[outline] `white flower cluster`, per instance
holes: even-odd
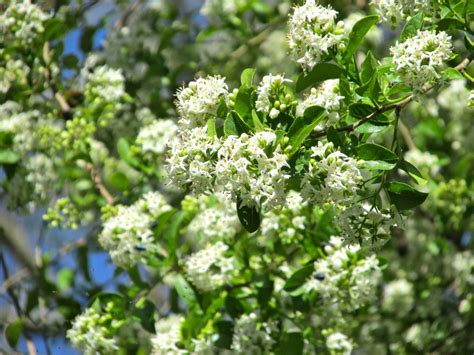
[[[363,244],[373,249],[380,247],[387,241],[391,231],[391,227],[397,226],[400,222],[387,211],[381,211],[376,208],[365,203],[356,202],[349,206],[338,206],[339,210],[336,215],[337,224],[341,230],[341,235],[344,239],[346,243],[353,244]]]
[[[131,206],[118,206],[116,215],[109,218],[104,222],[103,229],[99,236],[99,242],[104,249],[108,250],[114,263],[120,267],[129,268],[156,252],[156,244],[153,236],[152,225],[155,220],[163,213],[171,210],[171,206],[169,206],[162,195],[157,192],[149,192]]]
[[[350,341],[347,336],[339,332],[335,332],[326,337],[326,346],[330,353],[331,354],[345,355],[349,355],[352,353],[353,345]]]
[[[200,244],[205,243],[211,243],[219,240],[230,241],[239,231],[241,227],[234,204],[223,195],[218,195],[215,200],[201,206],[199,211],[189,225],[186,234],[191,240],[196,241]]]
[[[53,188],[54,183],[57,179],[57,177],[53,162],[50,157],[41,153],[28,157],[25,163],[25,167],[27,171],[26,180],[32,187],[34,196],[31,200],[40,201],[47,201],[50,194]]]
[[[223,77],[217,76],[209,76],[205,78],[199,78],[189,83],[187,87],[183,87],[178,91],[177,96],[176,104],[181,117],[179,123],[182,128],[193,128],[205,125],[209,116],[215,116],[222,99],[227,100],[228,92],[228,87]]]
[[[163,155],[167,150],[169,145],[176,136],[177,134],[178,128],[175,122],[170,119],[160,119],[162,120],[157,120],[148,125],[143,126],[140,130],[137,137],[137,143],[144,154],[148,154]]]
[[[120,69],[113,69],[104,65],[105,66],[100,66],[93,69],[92,73],[88,73],[84,76],[87,82],[85,91],[87,100],[91,102],[98,99],[105,102],[110,102],[116,104],[125,94],[125,79]]]
[[[11,101],[8,101],[0,105],[0,132],[11,133],[19,133],[23,130],[30,125],[31,116],[32,116],[31,112],[22,111],[22,106],[15,102]]]
[[[343,204],[349,204],[354,201],[363,179],[357,165],[356,160],[347,156],[335,148],[333,143],[324,143],[320,141],[316,147],[311,147],[312,153],[308,169],[303,178],[301,184],[301,193],[304,199],[319,204],[332,203]]]
[[[453,262],[453,267],[455,271],[456,275],[457,282],[465,287],[466,285],[470,286],[474,286],[474,253],[468,249],[467,251],[459,252],[455,254]]]
[[[303,200],[302,196],[298,192],[291,190],[287,195],[285,206],[280,210],[273,210],[267,213],[264,217],[261,224],[261,232],[264,237],[270,239],[280,239],[285,244],[290,244],[303,238],[303,233],[307,226],[307,219],[303,213],[309,202]]]
[[[275,327],[272,323],[259,321],[257,316],[254,312],[248,315],[244,314],[235,322],[234,330],[231,349],[238,354],[266,354],[270,353],[275,341],[271,335],[274,330],[275,332]]]
[[[311,70],[314,66],[322,61],[328,55],[331,48],[337,46],[343,38],[344,34],[344,23],[341,21],[336,24],[335,20],[337,15],[337,11],[317,4],[315,0],[307,0],[303,6],[295,7],[294,11],[289,20],[289,47],[297,62],[302,66],[304,70]]]
[[[439,106],[451,113],[452,117],[462,117],[468,112],[472,113],[473,111],[466,109],[466,103],[469,108],[469,103],[470,97],[474,98],[473,91],[469,91],[466,86],[466,80],[462,79],[458,80],[451,80],[448,86],[441,90],[436,98],[436,100]],[[462,129],[462,126],[459,128]]]
[[[208,135],[206,127],[196,127],[196,128],[180,130],[177,137],[173,140],[168,151],[167,168],[168,177],[171,183],[178,188],[183,189],[189,187],[194,193],[198,194],[212,190],[213,177],[215,173],[215,168],[213,162],[220,147],[220,142],[217,138],[211,139]]]
[[[423,86],[431,84],[441,79],[440,71],[443,66],[445,61],[448,60],[452,53],[451,37],[445,32],[438,32],[426,30],[417,33],[417,35],[407,39],[403,42],[398,42],[390,49],[395,67],[395,71],[399,74],[404,83],[418,92],[423,91]]]
[[[401,21],[405,20],[408,16],[412,16],[420,12],[427,14],[432,10],[431,0],[371,0],[370,4],[375,10],[377,14],[381,17],[382,21],[392,24],[392,26],[398,25]]]
[[[22,60],[18,59],[12,59],[8,60],[4,66],[0,66],[0,93],[7,93],[12,86],[23,86],[27,85],[28,81],[28,76],[31,70]]]
[[[241,206],[254,206],[261,207],[265,212],[285,203],[285,183],[289,176],[284,170],[289,166],[285,154],[281,153],[279,145],[275,148],[277,136],[274,132],[258,132],[251,136],[243,134],[239,137],[230,135],[223,143],[218,152],[218,160],[215,167],[216,177],[216,185],[224,187],[226,191],[231,191],[233,198],[241,198]]]
[[[339,111],[341,106],[341,102],[345,97],[340,95],[339,86],[339,82],[338,78],[333,80],[328,80],[324,82],[317,88],[312,88],[310,94],[305,99],[301,105],[300,110],[302,115],[308,107],[315,106],[319,106],[325,108],[327,112],[326,119],[314,129],[320,129],[335,124],[339,119]]]
[[[197,288],[202,291],[211,291],[222,286],[232,278],[234,267],[234,259],[231,257],[227,257],[224,255],[228,248],[223,242],[219,241],[218,242],[210,246],[191,255],[185,262],[186,275]]]
[[[24,0],[20,1],[14,1],[10,2],[10,6],[0,16],[0,33],[5,43],[18,42],[19,45],[27,48],[35,40],[38,35],[44,32],[44,22],[50,18],[50,16],[44,12],[36,5],[32,4],[30,0]]]
[[[183,354],[183,349],[178,348],[177,344],[181,338],[181,326],[183,321],[183,317],[178,315],[172,315],[161,319],[155,323],[155,327],[156,335],[151,339],[152,349],[152,355]]]
[[[376,294],[376,288],[381,278],[381,271],[377,259],[374,255],[364,258],[360,252],[360,247],[356,246],[343,246],[343,238],[335,237],[331,237],[328,244],[323,248],[327,256],[316,261],[314,264],[315,269],[311,279],[306,282],[305,287],[310,291],[314,291],[339,312],[345,310],[351,311],[357,309],[373,300]]]
[[[85,312],[76,317],[72,324],[72,326],[67,332],[67,337],[75,347],[81,349],[85,355],[94,355],[100,353],[113,353],[119,350],[116,339],[111,336],[107,326],[105,325],[110,319],[110,315],[106,314],[101,314],[92,308],[88,308]]]
[[[285,79],[283,75],[274,75],[270,74],[263,77],[257,89],[258,96],[257,98],[256,105],[257,111],[262,112],[269,115],[270,118],[274,119],[279,115],[281,111],[285,111],[287,107],[286,103],[281,103],[280,96],[285,96],[285,88],[284,84],[287,82],[291,82],[291,80]],[[288,99],[292,99],[289,96]]]
[[[402,317],[408,313],[412,308],[415,302],[415,297],[413,284],[406,279],[402,278],[393,281],[385,285],[383,295],[382,305],[383,309],[387,311],[392,312],[398,316]]]

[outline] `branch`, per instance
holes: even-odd
[[[101,195],[106,201],[109,205],[113,205],[114,204],[114,200],[111,194],[107,189],[103,183],[99,173],[97,171],[95,167],[91,163],[87,163],[86,168],[90,171],[91,177]]]
[[[352,124],[336,128],[337,132],[345,132],[343,131],[351,132],[355,130],[356,128],[369,121],[388,111],[396,109],[403,109],[417,97],[414,95],[410,95],[405,99],[400,102],[393,104],[386,105],[379,108],[369,115],[359,120]],[[468,57],[466,58],[454,68],[462,73],[464,72],[474,58],[474,52]],[[312,134],[312,138],[317,138],[322,137],[327,135],[329,129],[323,129]],[[435,87],[434,86],[426,87],[422,89],[422,95],[428,92]]]

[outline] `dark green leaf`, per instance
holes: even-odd
[[[298,332],[293,332],[289,333],[284,333],[280,338],[275,354],[278,355],[285,355],[289,354],[296,355],[303,354],[304,344],[303,334]]]
[[[188,217],[187,212],[183,211],[179,211],[174,217],[171,222],[172,223],[167,224],[167,228],[164,233],[163,237],[167,244],[167,249],[168,253],[174,255],[177,247],[178,239],[182,224],[185,222]]]
[[[234,110],[241,116],[239,117],[244,117],[251,113],[252,107],[252,103],[249,91],[241,88],[238,92],[236,97],[235,99]]]
[[[376,70],[378,65],[378,61],[377,60],[373,55],[371,51],[369,51],[366,57],[361,66],[360,76],[362,83],[367,83],[371,81],[373,76],[376,74]]]
[[[334,126],[330,126],[327,130],[327,137],[328,141],[333,143],[336,148],[342,147],[344,142],[340,135],[340,134]]]
[[[239,197],[237,200],[237,213],[240,221],[244,228],[250,233],[257,231],[260,225],[261,220],[260,215],[260,211],[256,207],[242,206],[242,201]]]
[[[12,323],[11,323],[6,327],[5,332],[6,339],[10,347],[14,349],[16,346],[18,342],[22,332],[23,328],[23,321],[20,319],[16,321]]]
[[[340,77],[342,73],[342,69],[335,64],[327,63],[320,63],[313,68],[308,74],[302,73],[299,76],[296,83],[296,91],[299,92],[322,81],[330,79],[336,79]]]
[[[284,290],[287,291],[292,291],[298,288],[303,285],[312,274],[314,271],[314,264],[312,263],[310,264],[305,266],[298,270],[290,276],[290,277],[286,282],[284,286]]]
[[[361,119],[366,117],[376,111],[376,108],[367,104],[361,103],[354,103],[349,106],[349,112],[352,117],[357,119]]]
[[[246,88],[251,88],[253,84],[253,80],[256,72],[256,69],[252,68],[248,68],[244,70],[241,75],[241,85]]]
[[[230,316],[234,318],[239,318],[244,311],[244,308],[240,301],[236,298],[230,295],[228,295],[225,300],[225,307]]]
[[[391,182],[388,186],[387,191],[390,198],[392,204],[396,206],[398,210],[405,210],[412,209],[422,204],[427,198],[428,194],[416,190],[409,185],[401,182]]]
[[[425,185],[427,181],[415,166],[408,162],[403,160],[399,164],[399,168],[405,171],[410,177],[413,181],[419,185]]]
[[[143,328],[149,332],[155,333],[155,321],[154,317],[155,313],[155,305],[147,299],[143,297],[136,303],[132,311],[132,315],[139,320]]]
[[[250,129],[245,123],[237,112],[233,111],[228,115],[228,116],[224,122],[224,132],[226,136],[234,135],[239,136],[243,133],[247,133]]]
[[[358,21],[353,27],[351,32],[349,36],[349,42],[347,46],[346,52],[344,56],[345,60],[352,58],[363,39],[372,26],[374,26],[379,20],[379,16],[367,16]]]
[[[362,159],[366,161],[366,166],[371,169],[382,170],[389,170],[393,169],[398,161],[398,156],[394,153],[388,149],[380,145],[369,143],[365,143],[367,144],[362,144],[356,147],[356,151],[359,159]]]
[[[257,299],[259,304],[261,308],[265,308],[270,300],[272,296],[274,284],[274,282],[267,277],[264,280],[262,287],[258,287]]]
[[[442,31],[453,30],[460,30],[464,29],[464,23],[457,19],[453,18],[445,18],[440,20],[437,24],[438,28],[438,30]]]
[[[252,110],[252,113],[251,113],[254,126],[256,131],[262,131],[264,130],[264,126],[259,117],[256,111],[254,110]]]
[[[86,53],[91,51],[93,47],[93,40],[97,29],[98,28],[90,26],[86,26],[82,31],[82,33],[80,39],[80,49],[84,52]]]
[[[304,142],[306,138],[310,135],[313,130],[317,125],[323,118],[325,113],[325,109],[321,107],[317,106],[313,106],[306,109],[303,116],[296,118],[290,128],[288,133],[290,149],[289,154],[291,155],[298,151],[300,147]]]
[[[0,164],[13,164],[17,163],[20,159],[20,156],[14,152],[10,150],[6,149],[7,150],[0,150]]]
[[[406,24],[403,29],[400,36],[400,41],[404,41],[408,38],[412,37],[417,34],[417,32],[421,30],[423,26],[424,16],[424,14],[425,13],[421,12],[411,18]]]

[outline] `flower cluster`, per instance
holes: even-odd
[[[231,279],[234,271],[233,258],[231,257],[226,257],[225,254],[228,249],[227,245],[220,241],[218,242],[190,256],[185,263],[186,274],[193,284],[201,291],[211,291],[222,286]]]
[[[314,272],[310,280],[306,281],[305,288],[310,291],[316,291],[322,298],[326,302],[331,305],[331,311],[337,313],[343,311],[350,311],[359,308],[374,299],[376,295],[376,287],[380,280],[381,276],[381,270],[377,259],[374,255],[364,258],[358,246],[343,246],[343,238],[335,237],[331,237],[328,243],[324,248],[324,252],[328,255],[324,258],[318,259],[314,264]]]
[[[239,6],[244,0],[229,0],[225,1],[213,0],[206,0],[201,8],[200,13],[210,18],[219,18],[223,16],[227,16],[234,15],[237,13]]]
[[[241,227],[240,223],[238,219],[235,207],[224,195],[205,197],[205,200],[198,206],[199,210],[189,225],[186,234],[190,240],[199,244],[206,243],[211,243],[220,240],[227,241],[231,241],[234,236],[240,231]]]
[[[35,41],[37,36],[43,33],[45,29],[44,22],[51,17],[44,12],[36,5],[32,4],[30,0],[22,0],[24,1],[11,2],[11,5],[0,16],[0,34],[2,35],[4,43],[14,43],[19,47],[23,47],[27,48]]]
[[[426,30],[419,32],[414,36],[405,40],[404,42],[398,42],[389,50],[393,56],[394,70],[398,73],[405,84],[411,87],[417,92],[422,92],[424,86],[434,83],[441,79],[441,74],[440,72],[443,67],[445,61],[449,59],[452,53],[451,37],[445,32],[438,32]]]
[[[160,119],[162,120],[157,120],[149,124],[142,127],[139,132],[136,141],[141,150],[144,154],[163,155],[166,151],[169,145],[176,136],[178,128],[174,121],[170,119]]]
[[[248,314],[250,315],[245,314],[240,317],[235,323],[234,331],[232,339],[232,350],[237,353],[242,354],[266,354],[270,352],[275,342],[272,336],[272,332],[276,331],[275,325],[269,322],[264,322],[260,321],[255,313]]]
[[[163,319],[158,320],[155,324],[156,335],[151,338],[151,342],[153,351],[153,355],[182,354],[183,352],[177,345],[181,338],[181,325],[184,320],[182,316],[176,315],[171,315]]]
[[[324,60],[329,54],[331,49],[339,44],[343,38],[344,34],[344,23],[341,21],[336,24],[337,11],[330,8],[326,8],[320,5],[316,4],[315,0],[307,0],[303,6],[295,7],[294,11],[289,20],[289,47],[298,64],[302,66],[304,70],[310,70],[317,64]]]
[[[221,99],[226,100],[228,95],[228,87],[224,78],[217,76],[209,76],[205,78],[199,78],[189,83],[187,87],[183,87],[178,91],[177,96],[176,104],[181,117],[179,123],[182,128],[192,128],[202,126],[207,122],[207,118],[215,116],[221,103]]]
[[[382,21],[389,23],[393,26],[397,25],[404,20],[409,16],[412,16],[420,12],[427,14],[432,10],[432,1],[428,0],[371,0],[370,5],[375,9],[377,14],[381,17]]]
[[[93,308],[88,308],[85,312],[76,317],[71,327],[67,332],[67,337],[76,348],[80,348],[86,355],[91,355],[99,353],[112,353],[119,350],[117,341],[111,333],[109,324],[112,319],[111,315],[108,313],[100,313]]]
[[[398,316],[403,317],[410,311],[414,304],[414,288],[412,283],[405,279],[397,279],[387,284],[384,288],[382,304],[383,309],[387,311],[395,313]]]
[[[38,201],[42,202],[47,201],[54,186],[53,186],[57,179],[57,174],[56,174],[53,162],[50,157],[44,154],[39,153],[30,157],[29,157],[25,163],[25,167],[27,171],[26,180],[32,187],[33,201]]]
[[[353,345],[349,340],[347,336],[339,332],[335,332],[330,334],[326,339],[326,346],[330,354],[346,355],[350,355],[352,353]]]
[[[102,231],[99,236],[99,242],[104,249],[108,250],[114,263],[121,267],[128,268],[134,265],[147,257],[153,256],[157,251],[157,246],[154,239],[153,230],[153,224],[160,215],[171,210],[171,208],[160,193],[156,192],[149,192],[131,206],[123,206],[121,205],[116,208],[115,215],[105,219]]]
[[[265,212],[275,207],[285,203],[285,183],[289,176],[284,170],[289,166],[285,154],[280,152],[280,147],[276,141],[277,135],[272,132],[258,132],[251,136],[243,134],[239,137],[230,135],[223,143],[218,152],[218,160],[215,167],[216,175],[216,185],[224,187],[230,191],[234,199],[240,198],[242,206],[253,206],[262,207]]]
[[[308,206],[308,202],[303,200],[302,196],[297,192],[292,190],[288,192],[285,206],[280,210],[273,210],[267,213],[262,221],[261,228],[262,236],[271,240],[278,238],[285,244],[290,244],[302,240],[304,231],[307,227],[308,219],[305,215]]]
[[[304,100],[299,109],[302,114],[307,107],[318,106],[325,108],[327,112],[327,117],[323,122],[316,127],[317,130],[334,124],[339,120],[339,111],[341,107],[341,102],[345,97],[340,95],[339,84],[338,78],[333,80],[328,80],[324,82],[317,88],[312,88],[310,94]]]
[[[362,181],[362,177],[355,160],[349,157],[335,148],[333,143],[328,143],[318,142],[317,146],[311,148],[312,152],[311,159],[308,169],[303,178],[301,184],[301,193],[304,199],[313,202],[321,204],[329,203],[330,204],[348,204],[354,201]]]
[[[291,95],[286,94],[285,85],[286,82],[291,82],[291,80],[285,78],[281,75],[274,75],[270,74],[263,77],[262,80],[257,89],[258,96],[257,98],[256,105],[257,111],[270,115],[268,116],[273,119],[286,110],[292,99]]]
[[[76,229],[82,224],[83,220],[82,221],[83,216],[82,215],[75,204],[68,198],[60,198],[56,203],[54,207],[48,209],[47,213],[43,216],[43,220],[49,223],[50,226],[55,227]]]

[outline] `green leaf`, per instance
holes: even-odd
[[[379,21],[379,17],[374,15],[375,16],[368,16],[363,18],[357,22],[353,27],[351,32],[349,36],[349,40],[344,57],[345,60],[352,58],[363,39],[372,26],[373,26]]]
[[[348,105],[351,103],[352,99],[352,94],[350,84],[348,80],[345,76],[341,76],[339,80],[339,87],[340,93],[343,97],[344,95],[344,102],[347,106]]]
[[[248,90],[241,88],[239,90],[235,99],[234,110],[241,116],[239,117],[244,117],[251,113],[252,107],[252,103],[250,94],[249,90]]]
[[[288,133],[290,149],[289,154],[292,155],[299,150],[300,147],[316,126],[323,118],[325,113],[325,109],[321,107],[317,106],[307,107],[302,117],[296,118],[290,128]]]
[[[376,108],[370,105],[362,103],[354,103],[349,106],[349,112],[352,117],[357,119],[361,119],[366,117],[376,111]]]
[[[422,29],[423,25],[424,18],[424,14],[425,13],[421,12],[411,18],[406,24],[403,29],[400,36],[400,41],[404,41],[408,38],[412,37],[417,34],[416,33]]]
[[[398,210],[407,210],[412,209],[422,204],[427,198],[428,194],[416,190],[409,185],[401,182],[391,182],[388,186],[387,191],[390,198],[392,204],[396,206]]]
[[[371,169],[382,170],[389,170],[393,169],[396,165],[398,161],[398,156],[393,152],[383,146],[371,143],[366,143],[360,145],[356,147],[356,151],[359,159],[362,159],[366,161],[366,166]]]
[[[244,70],[241,75],[241,85],[246,88],[251,88],[253,84],[253,80],[256,72],[256,69],[252,68],[248,68]]]
[[[10,347],[14,349],[16,346],[20,338],[23,328],[23,321],[20,319],[16,321],[12,323],[11,323],[6,327],[5,332],[6,339]]]
[[[117,150],[119,155],[121,159],[131,166],[137,166],[140,164],[138,160],[134,157],[132,151],[128,142],[125,138],[120,138],[117,143]]]
[[[451,68],[448,68],[443,72],[445,76],[448,80],[459,80],[464,78],[464,77],[457,69],[453,68],[449,67]]]
[[[0,150],[0,164],[13,164],[17,163],[20,159],[20,156],[11,150],[6,149],[4,150]]]
[[[184,211],[180,211],[172,219],[171,223],[167,223],[167,228],[164,233],[163,237],[167,244],[167,250],[169,254],[175,256],[175,252],[177,247],[178,239],[182,224],[186,221],[188,217],[188,213]]]
[[[209,118],[207,122],[207,130],[208,136],[211,141],[215,139],[217,137],[216,126],[216,119],[214,118]]]
[[[263,131],[265,127],[264,126],[259,117],[256,111],[254,110],[253,109],[251,113],[252,117],[253,123],[256,131],[259,132],[259,131]]]
[[[230,316],[234,318],[239,318],[241,314],[245,311],[243,306],[241,302],[236,298],[230,295],[228,295],[225,300],[225,307]]]
[[[285,355],[289,354],[296,355],[303,354],[304,344],[303,334],[298,332],[291,332],[287,333],[284,333],[280,338],[275,354],[278,355]]]
[[[257,231],[260,225],[261,220],[260,215],[260,211],[256,209],[258,208],[246,206],[242,206],[242,201],[239,197],[236,204],[237,206],[237,213],[240,221],[244,228],[250,233]]]
[[[336,148],[342,147],[344,143],[342,138],[341,138],[340,134],[334,126],[330,126],[327,130],[327,137],[328,141],[333,143]]]
[[[404,160],[402,160],[399,164],[399,168],[405,171],[410,177],[413,181],[419,185],[424,185],[428,182],[427,181],[416,167],[410,163]]]
[[[93,41],[97,28],[92,26],[87,26],[83,28],[80,39],[80,49],[84,52],[86,53],[91,51],[93,47]]]
[[[308,74],[302,73],[299,76],[296,83],[296,91],[299,92],[322,81],[330,79],[336,79],[340,77],[342,73],[342,69],[335,64],[329,63],[320,63],[313,68]]]
[[[154,304],[150,301],[144,297],[142,297],[136,303],[132,310],[132,316],[139,320],[143,328],[149,332],[155,333],[155,321],[154,317],[156,308]]]
[[[453,30],[463,30],[465,25],[464,24],[464,23],[457,19],[453,18],[445,18],[440,20],[437,24],[438,28],[438,30],[442,31]]]
[[[128,177],[122,172],[116,172],[107,177],[108,182],[116,189],[122,191],[127,191],[129,188],[129,184]]]
[[[376,70],[378,65],[378,61],[377,60],[374,56],[371,51],[369,51],[366,57],[361,66],[360,76],[362,83],[367,83],[371,81],[373,76],[376,74]]]
[[[290,276],[290,277],[286,282],[284,286],[284,290],[287,291],[292,291],[298,288],[303,285],[312,274],[314,271],[314,264],[312,263],[310,264],[305,266],[298,270]]]
[[[64,268],[58,272],[57,279],[57,286],[59,290],[64,291],[70,288],[74,279],[75,275],[75,273],[72,269],[66,268]]]
[[[228,115],[228,116],[224,122],[224,132],[226,136],[234,135],[239,136],[243,133],[247,133],[250,129],[245,123],[237,112],[233,111]]]
[[[198,300],[194,290],[191,286],[185,279],[182,275],[177,275],[175,281],[175,287],[178,294],[182,299],[185,303],[187,305],[191,308],[197,306],[199,306]]]

